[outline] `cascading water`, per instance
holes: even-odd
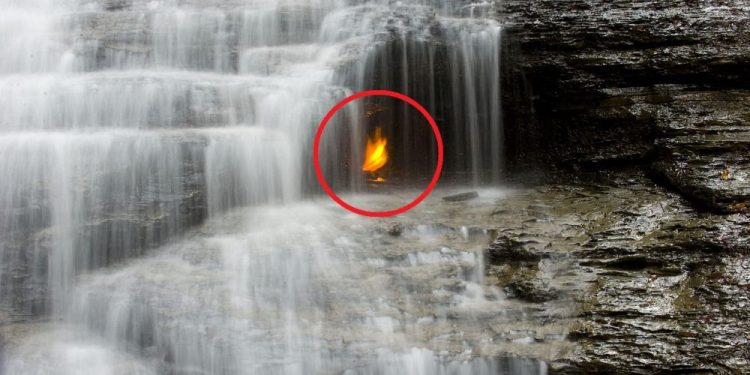
[[[478,331],[477,304],[503,320],[501,297],[481,284],[482,263],[476,242],[430,226],[417,226],[396,245],[382,239],[377,223],[345,214],[325,201],[306,199],[318,190],[308,160],[316,124],[334,103],[357,89],[388,88],[411,94],[442,119],[450,169],[469,173],[471,182],[498,181],[502,165],[499,71],[501,25],[492,20],[493,3],[428,1],[346,0],[155,1],[127,0],[0,0],[0,150],[0,318],[11,322],[49,315],[54,321],[8,345],[0,357],[0,372],[15,374],[63,373],[368,374],[453,374],[545,371],[537,362],[478,357],[474,347],[489,337],[462,338],[463,332]],[[332,172],[344,157],[357,158],[366,135],[361,129],[361,106],[347,111],[345,131],[332,131],[326,138],[350,147],[324,149],[322,164]],[[350,170],[333,176],[356,191],[359,164],[351,162]],[[466,284],[465,291],[455,291],[454,282]],[[206,225],[188,230],[208,218]]]

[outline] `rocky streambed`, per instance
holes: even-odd
[[[647,180],[630,175],[598,182],[544,186],[522,192],[520,196],[501,204],[494,216],[504,224],[499,236],[489,249],[490,279],[505,287],[511,296],[543,307],[569,298],[576,303],[566,339],[576,348],[552,359],[553,368],[562,373],[654,373],[677,372],[716,373],[744,373],[750,369],[750,345],[748,334],[748,302],[750,283],[750,259],[748,255],[748,216],[741,214],[724,216],[697,212],[681,197],[656,186]]]
[[[696,211],[685,199],[654,184],[639,171],[598,174],[596,178],[524,188],[484,190],[457,201],[440,199],[466,189],[442,190],[417,209],[397,219],[366,220],[340,212],[340,208],[327,201],[273,208],[245,209],[211,221],[174,244],[154,250],[147,257],[83,277],[70,316],[62,322],[17,322],[0,326],[8,372],[16,373],[32,358],[41,372],[57,359],[111,358],[99,364],[110,371],[174,371],[220,365],[224,371],[238,371],[243,359],[257,361],[255,370],[276,371],[300,363],[318,363],[318,370],[350,368],[363,373],[398,373],[417,363],[439,371],[503,371],[513,373],[742,373],[750,370],[749,315],[750,262],[747,239],[750,220],[745,214],[723,215]],[[394,203],[408,193],[349,196],[356,204],[380,206]]]
[[[636,169],[590,174],[571,180],[515,190],[492,202],[477,203],[465,202],[444,202],[446,216],[432,219],[457,227],[468,221],[490,232],[492,240],[485,253],[486,283],[498,287],[511,310],[521,311],[524,318],[502,324],[490,324],[493,342],[484,346],[485,350],[541,359],[548,362],[552,373],[744,373],[750,370],[750,337],[747,333],[750,302],[750,218],[744,213],[724,214],[703,212],[679,194],[657,185],[642,170]]]

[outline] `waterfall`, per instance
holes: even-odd
[[[353,351],[325,342],[330,301],[346,304],[347,299],[327,294],[345,278],[360,275],[348,260],[365,239],[347,240],[347,232],[332,227],[357,228],[367,223],[347,216],[343,224],[332,217],[317,217],[305,201],[319,192],[310,163],[311,144],[318,120],[338,101],[360,89],[393,89],[411,95],[436,114],[446,138],[448,172],[467,172],[469,183],[498,182],[501,175],[503,133],[500,106],[500,67],[501,25],[491,17],[496,11],[492,2],[422,0],[416,1],[362,0],[63,0],[0,0],[0,150],[0,308],[17,319],[50,315],[66,324],[30,340],[19,352],[45,343],[41,353],[52,362],[27,363],[28,357],[11,357],[4,369],[10,373],[45,373],[60,358],[61,372],[77,373],[75,355],[100,361],[87,364],[100,373],[320,373],[354,369],[355,373],[495,373],[507,365],[537,369],[538,364],[478,358],[464,363],[447,361],[428,349],[401,350],[386,337],[364,346],[379,349]],[[338,185],[352,192],[362,188],[356,162],[342,169],[340,161],[361,159],[363,109],[360,103],[349,108],[327,138],[321,161]],[[397,138],[414,139],[413,120],[399,111],[403,119]],[[208,235],[173,240],[209,218]],[[364,298],[361,308],[345,311],[349,315],[380,308],[376,301]],[[414,152],[435,161],[428,141],[418,141]],[[234,224],[225,216],[242,207],[253,207]],[[425,167],[406,152],[405,172]],[[85,327],[86,337],[66,331],[66,326]],[[355,271],[338,272],[343,265]]]

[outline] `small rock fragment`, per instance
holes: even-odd
[[[479,196],[478,192],[474,191],[475,192],[469,192],[452,195],[443,197],[443,200],[450,202],[455,202],[466,201],[478,198]]]
[[[387,230],[388,234],[394,237],[396,237],[400,236],[403,232],[403,227],[401,224],[397,223],[393,223],[391,224],[390,224]]]
[[[503,236],[496,239],[487,250],[487,258],[491,264],[500,264],[519,263],[523,262],[528,263],[537,263],[545,256],[526,247],[523,242],[504,236]]]

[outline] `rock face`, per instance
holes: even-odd
[[[672,95],[673,104],[659,109],[657,128],[661,135],[656,144],[657,153],[653,164],[655,171],[665,178],[667,182],[704,207],[720,212],[744,212],[750,195],[750,188],[748,172],[748,152],[750,144],[750,91],[734,90],[724,91],[702,91],[677,93]]]
[[[503,94],[510,163],[518,170],[533,164],[547,171],[603,172],[628,167],[626,176],[603,188],[554,186],[541,201],[538,220],[502,234],[489,251],[489,272],[514,297],[541,304],[544,299],[531,299],[545,282],[559,287],[558,298],[571,297],[577,301],[577,320],[567,338],[577,344],[577,352],[554,362],[553,370],[560,373],[657,373],[662,372],[747,373],[750,361],[746,307],[748,282],[747,208],[750,191],[747,156],[750,128],[750,1],[696,1],[510,0],[502,3],[502,17],[507,21]],[[580,290],[543,271],[545,260],[564,259],[573,264],[572,278],[589,286]],[[653,181],[681,194],[687,202],[637,179],[629,167],[645,170]],[[511,266],[502,257],[521,257],[532,253],[538,259]]]
[[[63,269],[76,274],[110,265],[143,255],[145,250],[164,244],[168,239],[203,221],[206,216],[205,150],[207,141],[200,137],[171,139],[145,158],[131,157],[119,164],[120,168],[107,168],[97,164],[77,165],[93,183],[89,184],[82,182],[81,173],[71,180],[78,182],[74,189],[63,190],[53,182],[42,179],[32,180],[30,189],[17,189],[17,195],[22,199],[0,199],[0,206],[7,215],[0,229],[0,310],[8,314],[2,321],[20,321],[42,316],[50,310],[53,297],[51,291],[60,283],[50,278],[50,269],[59,266],[65,258],[60,255],[61,249],[76,249],[76,255],[69,258],[74,265]],[[180,150],[179,157],[175,158],[168,174],[149,168],[140,175],[133,170],[142,170],[152,157],[167,149]],[[81,202],[76,208],[77,216],[62,225],[62,220],[55,221],[54,214],[60,208],[52,201],[56,196],[72,202]],[[124,147],[103,157],[90,150],[87,156],[93,159],[127,155],[128,148]],[[9,181],[25,181],[17,174],[10,174]],[[25,170],[32,170],[36,166],[30,162]],[[137,175],[133,182],[125,183],[132,175]],[[127,139],[121,136],[120,142],[127,145]]]
[[[576,348],[570,351],[561,351],[548,358],[553,373],[644,373],[690,372],[705,373],[746,373],[750,368],[750,346],[747,335],[750,276],[747,239],[749,219],[743,215],[698,214],[685,200],[630,172],[626,178],[611,181],[539,186],[498,204],[500,213],[494,216],[501,235],[488,249],[488,282],[503,287],[509,300],[518,300],[532,305],[529,310],[558,307],[557,324],[567,324],[567,338]],[[566,302],[576,304],[570,314],[564,308]]]
[[[750,184],[743,173],[750,120],[748,113],[750,46],[750,1],[612,1],[592,0],[556,1],[511,1],[503,2],[503,16],[510,25],[507,30],[505,104],[509,138],[520,144],[509,149],[516,166],[523,166],[522,160],[534,158],[543,166],[592,169],[621,164],[652,166],[656,176],[704,207],[720,212],[737,212],[745,210]],[[726,166],[728,178],[720,178]]]

